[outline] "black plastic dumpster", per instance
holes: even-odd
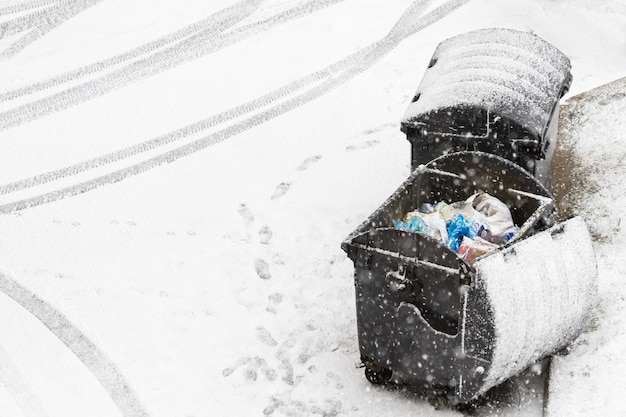
[[[552,225],[556,214],[551,193],[535,178],[515,164],[501,157],[481,152],[459,152],[440,157],[417,169],[383,204],[342,243],[342,247],[354,264],[354,273],[359,349],[369,382],[380,383],[393,379],[397,383],[420,384],[446,389],[455,402],[467,402],[537,361],[564,347],[579,334],[588,319],[597,291],[595,261],[590,239],[583,221],[575,218],[542,231],[535,229],[540,225]],[[440,241],[423,234],[393,228],[393,220],[427,202],[453,202],[465,199],[479,189],[489,192],[509,206],[514,221],[520,228],[519,233],[503,247],[480,257],[471,266]]]
[[[412,169],[441,155],[451,152],[469,150],[493,153],[515,162],[533,174],[545,185],[550,187],[552,161],[558,126],[558,101],[569,89],[572,80],[570,60],[552,45],[532,34],[508,29],[484,29],[463,34],[443,41],[436,49],[420,84],[402,120],[401,128],[412,145]]]

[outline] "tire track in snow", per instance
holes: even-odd
[[[145,417],[149,415],[145,410],[136,395],[115,364],[84,334],[61,313],[48,303],[26,288],[4,272],[0,272],[0,291],[14,300],[47,327],[58,339],[62,341],[87,368],[103,387],[114,402],[124,417]]]
[[[0,345],[0,385],[3,385],[11,395],[19,409],[20,409],[25,417],[47,417],[48,415],[42,407],[38,398],[34,393],[29,385],[24,379],[19,370],[5,350]]]
[[[179,30],[133,49],[109,58],[45,80],[0,94],[0,102],[4,102],[70,82],[107,69],[158,50],[196,34],[203,32],[213,34],[228,29],[251,15],[263,3],[268,0],[243,0]]]
[[[269,101],[275,101],[292,91],[292,87],[299,88],[304,84],[327,78],[323,83],[293,98],[289,99],[251,117],[205,137],[137,164],[94,179],[16,202],[0,205],[0,213],[4,214],[48,203],[87,192],[108,184],[112,184],[167,163],[172,162],[223,141],[288,112],[326,94],[370,67],[396,47],[401,41],[446,16],[471,0],[450,0],[421,18],[416,19],[428,4],[428,0],[417,0],[407,10],[386,37],[359,51],[349,57],[313,74],[248,104],[251,108]],[[188,130],[199,129],[205,123],[216,119],[211,118],[155,140],[173,140]],[[41,184],[61,172],[56,170],[49,175],[45,174],[36,180],[30,180],[30,186]],[[342,74],[332,74],[331,69],[345,69]],[[25,188],[29,180],[18,183]],[[231,112],[232,117],[238,116],[237,112]],[[70,175],[70,169],[63,173]]]
[[[279,88],[267,94],[242,105],[237,106],[221,113],[148,141],[135,145],[83,162],[4,185],[0,187],[0,194],[5,194],[40,185],[71,176],[134,156],[147,151],[184,139],[189,136],[264,107],[287,96],[297,90],[318,82],[348,68],[352,67],[361,62],[376,48],[377,44],[375,43],[358,51],[339,61],[325,68]]]
[[[237,106],[196,123],[192,124],[145,142],[135,145],[86,161],[4,185],[0,187],[0,194],[6,194],[47,183],[71,176],[134,156],[183,139],[233,119],[260,109],[287,97],[295,91],[316,83],[361,61],[373,50],[375,46],[369,46],[332,65],[279,88],[269,93],[244,104]]]
[[[13,19],[0,23],[0,38],[6,37],[31,29],[35,28],[42,24],[46,24],[48,19],[54,16],[60,8],[76,5],[76,1],[72,0],[60,0],[53,3],[53,5],[47,8],[33,12],[29,14],[17,17]]]
[[[32,1],[23,1],[13,5],[8,6],[0,7],[0,15],[4,15],[24,12],[33,9],[58,3],[63,0],[34,0]]]
[[[179,43],[126,66],[111,73],[36,101],[11,109],[0,114],[0,130],[19,125],[68,108],[123,87],[137,81],[160,73],[237,43],[262,31],[268,30],[272,27],[297,19],[334,4],[346,0],[311,0],[303,4],[298,5],[262,21],[249,24],[226,33],[214,33],[210,30],[203,31],[179,42]]]
[[[0,32],[4,37],[30,29],[32,30],[12,44],[0,54],[0,58],[9,59],[21,51],[26,47],[66,21],[88,8],[98,3],[103,0],[83,0],[79,1],[71,0],[65,0],[54,5],[43,11],[38,11],[11,21],[0,24]]]
[[[416,20],[428,1],[422,0],[414,3],[407,11],[400,20],[384,38],[322,69],[281,87],[269,93],[242,105],[237,106],[216,115],[145,142],[59,169],[0,186],[0,194],[5,194],[40,185],[71,176],[134,156],[183,139],[189,136],[203,131],[240,116],[260,109],[288,96],[298,90],[316,83],[333,75],[364,62],[378,48],[392,48],[390,42],[399,42],[403,37],[410,36],[413,32],[402,33],[403,27],[409,25],[410,18]],[[382,50],[377,52],[382,55]]]

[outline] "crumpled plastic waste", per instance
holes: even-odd
[[[412,212],[406,215],[404,221],[398,220],[394,220],[394,227],[400,229],[416,232],[424,232],[427,227],[425,223],[420,216],[412,214],[415,212]]]
[[[469,263],[472,264],[476,258],[490,251],[499,247],[499,245],[490,242],[479,237],[476,237],[471,239],[464,236],[458,250],[459,255]]]
[[[423,219],[426,224],[428,228],[428,234],[443,241],[443,243],[447,245],[449,241],[449,235],[448,235],[446,223],[441,216],[437,213],[428,213],[423,216]]]
[[[472,239],[478,236],[477,224],[470,219],[465,217],[463,214],[455,214],[453,218],[447,222],[447,229],[449,240],[448,246],[456,252],[459,252],[459,248],[461,243],[464,238],[468,238]]]
[[[465,200],[451,203],[442,202],[422,204],[417,210],[409,212],[403,220],[393,220],[395,228],[426,234],[439,239],[446,245],[459,254],[459,256],[471,263],[478,257],[492,250],[509,241],[519,230],[514,223],[508,206],[497,198],[481,190]]]
[[[427,213],[417,210],[418,211],[409,212],[405,217],[403,221],[398,220],[394,220],[394,227],[404,230],[423,233],[441,240],[446,244],[448,244],[448,236],[446,223],[438,213],[431,212]]]
[[[494,239],[499,239],[500,243],[506,243],[517,233],[519,229],[514,223],[508,206],[497,198],[482,191],[480,191],[470,197],[472,206],[484,216],[490,227],[490,230]]]
[[[471,217],[477,213],[470,202],[465,201],[453,202],[455,203],[448,204],[444,202],[440,202],[435,205],[433,210],[439,213],[442,218],[446,221],[451,221],[456,214],[462,214],[463,216],[468,218]]]

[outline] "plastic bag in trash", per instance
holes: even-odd
[[[467,201],[471,203],[474,208],[484,216],[489,226],[493,239],[488,239],[495,243],[505,243],[513,237],[518,232],[518,228],[514,223],[508,206],[497,198],[483,191],[479,191],[468,199]]]
[[[490,242],[486,240],[479,237],[476,237],[472,239],[465,237],[464,236],[460,245],[458,252],[461,257],[471,264],[478,257],[490,251],[499,247],[499,245]]]
[[[418,232],[424,232],[427,228],[426,224],[419,215],[414,215],[412,211],[405,217],[404,221],[398,220],[394,220],[393,223],[395,228],[409,231]]]
[[[393,220],[394,227],[400,229],[415,232],[425,233],[426,234],[441,240],[447,245],[448,240],[448,236],[445,222],[438,213],[425,213],[420,210],[411,212],[406,215],[403,221],[397,220]]]
[[[480,190],[464,201],[459,201],[451,203],[442,202],[434,203],[423,203],[417,210],[407,213],[403,220],[394,220],[393,223],[395,228],[426,234],[439,239],[471,264],[475,258],[490,251],[511,239],[518,230],[513,222],[509,208],[497,198]]]
[[[472,239],[478,236],[479,229],[476,223],[472,221],[472,219],[466,217],[462,214],[456,213],[452,219],[446,222],[449,241],[448,246],[455,251],[458,252],[461,243],[464,237]]]
[[[421,216],[427,226],[427,233],[433,237],[441,239],[443,243],[447,245],[449,241],[447,230],[446,223],[439,213],[432,212]]]
[[[445,222],[452,220],[455,215],[460,214],[467,218],[473,217],[477,213],[470,202],[460,201],[449,204],[443,202],[439,202],[434,206],[433,211],[439,213]]]

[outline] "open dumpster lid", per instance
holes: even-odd
[[[407,109],[401,123],[403,132],[413,128],[429,128],[429,120],[452,113],[460,109],[471,109],[504,118],[520,125],[535,139],[541,138],[559,99],[568,90],[571,83],[570,62],[566,56],[551,44],[532,34],[509,29],[494,28],[473,31],[445,40],[437,47],[427,70],[410,105]]]
[[[561,349],[577,337],[588,323],[597,302],[598,285],[596,260],[591,239],[584,221],[581,217],[574,217],[502,250],[492,252],[476,262],[476,278],[473,290],[469,292],[464,327],[464,353],[489,359],[484,375],[476,377],[470,369],[466,377],[467,385],[459,388],[459,398],[464,401],[484,392],[539,360]]]

